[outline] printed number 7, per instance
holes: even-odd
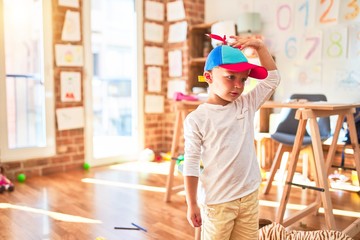
[[[317,46],[318,46],[320,41],[319,38],[315,37],[308,37],[310,38],[306,38],[306,41],[312,41],[313,43],[311,47],[307,53],[305,57],[305,59],[309,59],[313,54],[316,50]]]

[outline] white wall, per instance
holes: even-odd
[[[236,20],[238,15],[242,12],[257,12],[261,13],[263,28],[261,32],[265,38],[266,43],[275,57],[282,77],[282,82],[275,94],[275,99],[284,100],[293,93],[323,93],[327,95],[328,101],[335,102],[360,102],[360,13],[348,6],[349,0],[334,0],[334,5],[329,4],[333,1],[325,1],[321,5],[320,1],[306,0],[205,0],[205,21],[209,23],[224,20]],[[345,19],[348,14],[353,19]],[[360,7],[360,0],[356,2]]]

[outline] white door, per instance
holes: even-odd
[[[85,87],[86,108],[87,116],[86,133],[87,161],[94,165],[99,165],[136,159],[140,148],[139,142],[139,122],[138,91],[139,87],[137,74],[138,70],[137,47],[137,23],[134,0],[92,0],[88,7],[89,1],[84,1],[84,42],[86,53],[85,59],[87,59],[85,68],[86,76],[84,83]]]

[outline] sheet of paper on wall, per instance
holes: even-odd
[[[67,10],[65,16],[64,24],[63,26],[61,39],[64,41],[81,41],[80,16],[79,12],[75,11]]]
[[[186,40],[187,32],[187,22],[185,21],[181,21],[183,22],[178,22],[170,25],[169,29],[169,33],[168,42],[171,43],[175,43],[182,42]]]
[[[304,2],[300,1],[296,1],[295,4],[295,10],[294,15],[295,13],[294,20],[294,26],[295,32],[299,32],[298,33],[306,31],[308,29],[312,29],[317,27],[315,26],[316,20],[316,7],[317,1],[307,1],[306,4]],[[306,14],[304,17],[304,11],[306,8]],[[285,23],[288,22],[287,20]]]
[[[349,34],[349,39],[348,54],[348,58],[353,59],[355,58],[359,59],[360,57],[360,23],[356,24],[355,24],[348,26]]]
[[[341,60],[345,60],[346,58],[347,42],[348,38],[347,37],[347,27],[343,26],[339,26],[341,27],[334,27],[328,28],[323,30],[323,59]],[[334,45],[334,39],[336,39],[336,43]]]
[[[354,22],[359,22],[360,20],[360,10],[359,6],[360,2],[357,0],[357,4],[356,1],[353,1],[353,3],[344,4],[340,4],[339,15],[339,22],[348,24]]]
[[[326,66],[324,66],[323,75],[322,77],[324,82],[323,84],[325,87],[333,92],[337,99],[341,99],[344,103],[345,101],[354,102],[359,97],[360,83],[359,81],[360,77],[360,71],[358,67],[358,61],[347,61],[347,64],[342,64],[340,65],[335,63],[331,63]]]
[[[161,77],[162,72],[161,67],[148,67],[147,70],[147,88],[149,92],[161,92],[161,85],[162,75]]]
[[[145,98],[145,113],[163,113],[164,111],[164,96],[158,95],[146,95]]]
[[[61,66],[68,67],[75,66],[73,67],[83,66],[83,46],[81,45],[61,44],[56,44],[55,47],[55,54],[56,66]]]
[[[169,80],[168,83],[167,88],[168,86],[167,97],[169,99],[173,99],[174,97],[174,93],[176,92],[180,92],[185,94],[186,92],[186,82],[185,80],[177,79],[175,80]]]
[[[164,4],[159,2],[151,1],[145,1],[145,18],[149,20],[162,21],[164,21]]]
[[[167,5],[167,21],[171,22],[172,21],[177,21],[185,19],[185,10],[183,1],[175,1],[171,2],[168,2]]]
[[[321,25],[326,26],[336,25],[339,21],[339,11],[340,2],[345,2],[343,1],[331,1],[331,5],[327,4],[327,1],[321,1],[321,3],[314,1],[317,2],[316,8],[317,7],[316,11],[317,13],[316,20],[317,18],[317,24]]]
[[[71,72],[63,71],[60,73],[61,89],[61,101],[64,102],[77,102],[81,101],[81,73],[79,72]]]
[[[84,108],[82,107],[71,107],[69,108],[60,108],[56,109],[57,124],[58,128],[59,131],[66,130],[82,128],[84,127]]]
[[[169,76],[172,77],[181,77],[182,75],[182,54],[181,50],[176,50],[172,51],[169,51],[168,55],[169,63]]]
[[[145,31],[144,37],[145,41],[147,41],[159,43],[163,43],[164,41],[164,29],[163,25],[158,24],[154,23],[145,22],[144,27]]]
[[[152,47],[146,46],[145,49],[145,65],[153,65],[162,66],[164,63],[164,49],[159,47]]]
[[[79,7],[79,0],[58,0],[58,4],[61,6],[63,6],[77,8]]]
[[[301,40],[301,45],[299,53],[300,54],[299,59],[305,63],[312,63],[316,64],[320,62],[321,62],[322,56],[321,58],[323,42],[322,40],[323,38],[323,32],[320,30],[314,29],[306,31],[302,36],[302,39],[307,39],[302,41]],[[289,51],[292,48],[288,47]],[[298,39],[300,39],[300,36],[298,36]]]
[[[300,65],[295,65],[293,71],[295,75],[295,79],[297,80],[297,86],[301,87],[306,86],[310,86],[313,90],[317,89],[321,90],[322,67],[318,62],[317,64],[313,63],[305,63]]]

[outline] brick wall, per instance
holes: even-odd
[[[145,127],[144,125],[145,133],[145,142],[144,146],[151,148],[157,153],[170,151],[172,139],[174,122],[175,120],[175,115],[172,111],[171,102],[167,98],[165,101],[165,114],[145,114],[144,119]],[[188,68],[188,56],[187,52],[188,48],[188,42],[180,43],[167,43],[170,23],[165,21],[164,26],[165,31],[164,36],[164,44],[154,44],[159,46],[163,46],[165,50],[164,65],[162,68],[162,91],[160,94],[166,97],[167,91],[167,82],[173,78],[169,78],[168,67],[168,52],[174,50],[181,50],[182,52],[183,65],[182,79],[186,79]],[[188,27],[192,25],[204,22],[204,0],[183,0],[186,14],[186,20],[188,24]],[[158,1],[165,4],[173,1],[160,0]],[[145,95],[147,92],[147,87],[145,83]],[[146,83],[146,72],[145,70],[144,78]],[[145,42],[145,45],[151,45],[151,43]],[[180,145],[179,152],[182,151],[181,147]],[[145,16],[144,19],[146,21]]]

